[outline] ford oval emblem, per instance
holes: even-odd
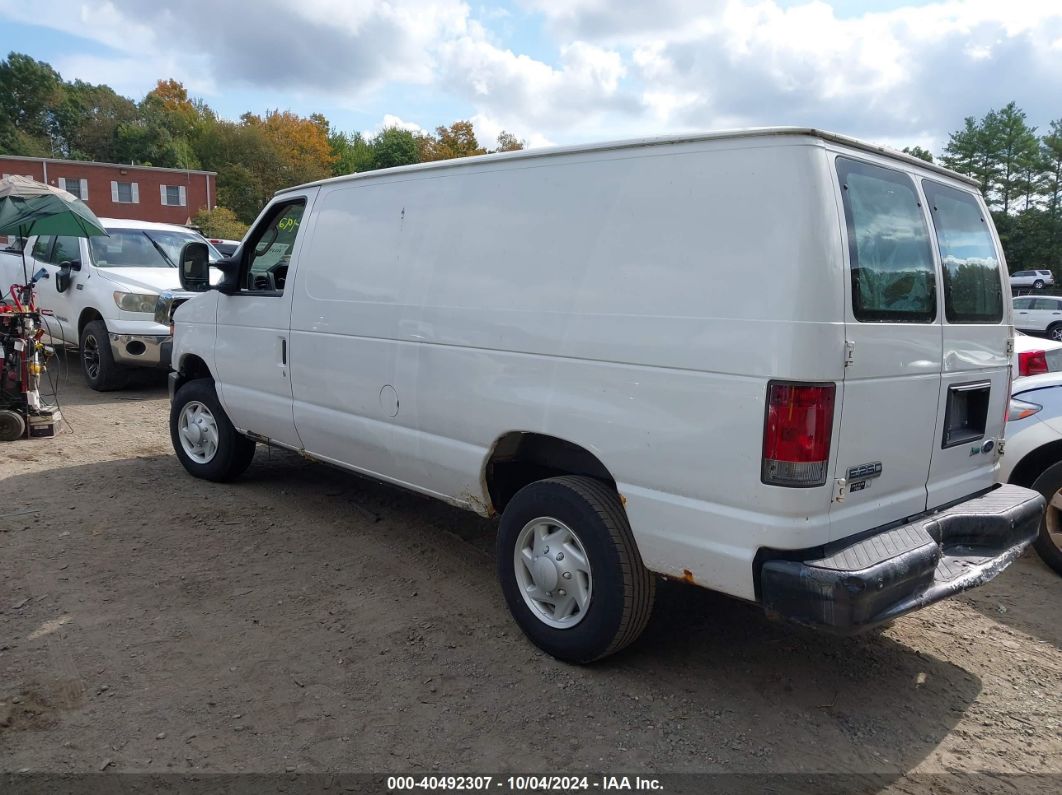
[[[981,453],[986,454],[990,453],[995,447],[995,440],[989,439],[984,442],[981,446]]]

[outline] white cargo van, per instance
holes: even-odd
[[[811,129],[772,129],[522,152],[405,167],[323,181],[278,192],[250,231],[221,284],[176,308],[170,428],[176,454],[191,474],[213,480],[233,478],[247,467],[260,441],[434,496],[486,516],[500,514],[496,570],[511,613],[531,640],[558,658],[586,663],[633,642],[649,619],[656,573],[760,603],[769,614],[843,633],[871,627],[992,578],[1034,539],[1044,504],[1039,493],[995,483],[1009,393],[1012,320],[999,241],[974,183],[920,160]],[[186,290],[206,289],[206,248],[189,245],[179,263]]]

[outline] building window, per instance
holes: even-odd
[[[83,201],[87,200],[88,196],[88,188],[86,179],[65,178],[60,177],[58,181],[60,188],[69,192],[77,198]]]
[[[161,203],[166,206],[178,206],[182,207],[186,206],[186,190],[184,186],[170,185],[160,185],[160,195]]]
[[[112,202],[117,203],[139,203],[139,198],[138,183],[134,182],[129,183],[112,181],[111,186]]]

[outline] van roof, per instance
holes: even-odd
[[[979,188],[976,180],[936,164],[927,162],[903,152],[839,134],[808,127],[763,127],[666,136],[650,137],[565,146],[547,147],[429,162],[349,174],[315,181],[278,190],[275,195],[307,187],[392,174],[463,166],[508,160],[530,159],[555,155],[668,145],[703,141],[778,136],[806,136],[840,144],[912,164]]]

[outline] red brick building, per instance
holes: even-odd
[[[98,217],[121,218],[186,225],[199,210],[216,206],[216,172],[175,169],[55,159],[0,155],[0,176],[21,175],[68,190],[87,204]]]

